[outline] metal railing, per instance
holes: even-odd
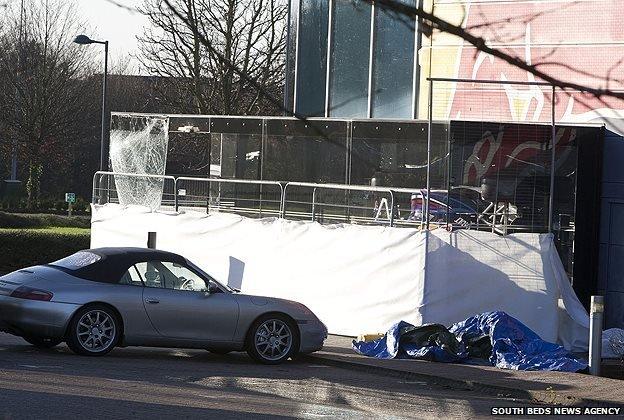
[[[391,226],[395,225],[398,209],[395,198],[397,193],[414,194],[419,189],[413,189],[371,186],[362,185],[328,184],[297,182],[289,182],[284,186],[284,191],[282,209],[283,212],[282,217],[286,218],[290,213],[287,211],[288,207],[288,203],[302,203],[297,201],[288,201],[288,190],[297,187],[312,189],[311,198],[311,209],[309,215],[311,221],[317,221],[317,207],[320,205],[330,207],[334,209],[341,209],[345,210],[344,212],[324,215],[324,219],[344,221],[350,223],[354,221],[361,222],[387,223]],[[381,198],[375,201],[374,206],[360,206],[348,204],[319,203],[317,199],[317,194],[318,190],[332,190],[344,191],[347,195],[354,191],[378,193],[383,193],[389,195],[389,201],[385,198]],[[351,214],[353,210],[371,210],[374,215],[369,217],[363,216],[355,216]],[[381,218],[384,206],[386,213],[386,218]],[[349,202],[347,196],[345,202]],[[420,220],[416,223],[421,224]]]
[[[116,203],[126,205],[130,205],[135,204],[147,206],[155,210],[162,207],[175,207],[177,198],[175,191],[175,177],[164,175],[144,174],[113,172],[99,171],[94,174],[92,189],[92,203],[97,204]]]
[[[322,183],[265,181],[259,180],[209,178],[109,172],[97,171],[93,179],[93,204],[117,203],[124,205],[134,204],[147,206],[154,210],[205,209],[206,213],[219,212],[235,213],[251,217],[269,217],[335,223],[382,224],[392,226],[427,227],[426,214],[437,217],[429,220],[431,225],[493,231],[505,235],[513,220],[509,216],[507,207],[495,206],[493,202],[486,209],[472,213],[449,212],[449,205],[434,198],[427,199],[426,189],[417,189]],[[412,204],[403,211],[399,202]],[[426,209],[430,205],[439,209],[432,213]],[[442,190],[431,190],[431,193],[447,193]],[[415,213],[414,199],[419,200]],[[404,194],[408,197],[399,200]]]
[[[180,207],[189,208],[205,207],[207,212],[215,211],[241,213],[249,215],[267,216],[274,215],[281,217],[284,188],[281,182],[273,181],[249,180],[241,179],[204,178],[188,177],[179,177],[175,179],[176,203],[175,210],[178,211]],[[279,198],[274,199],[275,192],[269,189],[277,189]],[[254,187],[253,191],[247,190],[241,186]],[[235,188],[226,188],[228,185]]]

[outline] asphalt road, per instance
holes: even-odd
[[[206,351],[139,348],[116,349],[105,357],[94,358],[74,355],[64,344],[52,350],[37,350],[19,338],[0,333],[0,419],[47,418],[80,419],[151,418],[277,418],[281,417],[318,418],[444,418],[489,417],[491,406],[518,406],[512,399],[482,396],[475,392],[441,388],[424,382],[410,381],[321,365],[308,361],[291,361],[279,366],[265,366],[254,363],[242,352],[223,356],[215,355]]]

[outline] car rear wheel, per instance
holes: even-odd
[[[261,317],[255,321],[250,329],[247,341],[247,353],[254,359],[265,364],[278,364],[284,362],[290,357],[295,355],[297,351],[299,343],[298,330],[295,324],[290,319],[283,315],[277,314],[270,314]]]
[[[34,336],[23,336],[22,338],[30,344],[38,348],[47,349],[55,347],[63,341],[62,339],[46,338]]]
[[[71,350],[78,354],[93,356],[100,356],[106,354],[112,350],[119,340],[120,332],[120,322],[115,313],[110,307],[103,305],[89,305],[82,308],[75,314],[70,323],[67,340],[67,343]]]

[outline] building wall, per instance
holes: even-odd
[[[412,119],[416,113],[415,102],[417,98],[419,71],[416,52],[420,36],[416,29],[416,19],[406,20],[365,0],[292,0],[290,4],[290,15],[285,103],[286,107],[307,116],[350,118],[393,118]],[[402,0],[406,4],[416,6],[416,0]]]
[[[535,82],[536,78],[531,74],[483,52],[457,37],[436,30],[430,37],[426,31],[415,31],[418,22],[407,22],[365,0],[292,0],[289,30],[286,105],[303,115],[348,118],[428,118],[429,77]],[[491,46],[521,59],[556,78],[594,88],[607,88],[624,93],[624,33],[620,22],[624,21],[624,0],[422,0],[424,8],[445,20],[468,29],[471,34],[481,37]],[[524,122],[551,121],[552,93],[550,87],[459,84],[448,82],[436,82],[433,94],[433,114],[435,119],[465,119]],[[565,92],[558,90],[555,96],[555,118],[558,123],[605,123],[611,131],[624,135],[624,100],[605,96],[598,98],[578,92]],[[405,4],[418,5],[419,0],[402,0]]]
[[[515,0],[432,0],[435,15],[454,23],[460,23],[473,34],[484,38],[489,45],[526,61],[542,71],[559,79],[594,88],[607,88],[624,93],[624,0],[545,0],[537,1]],[[433,91],[434,117],[445,118],[480,119],[487,115],[489,120],[509,120],[522,122],[551,121],[551,89],[532,86],[516,86],[490,85],[487,90],[483,85],[457,84],[437,82]],[[470,79],[507,80],[532,82],[536,80],[532,74],[482,52],[460,38],[434,32],[433,39],[426,38],[422,41],[426,44],[420,51],[420,60],[422,69],[419,116],[426,119],[427,114],[428,76]],[[555,99],[556,121],[563,123],[605,122],[612,131],[624,134],[624,100],[606,97],[598,98],[578,92],[557,91]]]
[[[504,123],[551,123],[554,100],[554,119],[557,124],[604,125],[609,133],[602,149],[602,136],[596,136],[596,153],[604,153],[604,174],[600,169],[600,157],[593,156],[580,183],[589,187],[592,181],[603,189],[602,195],[587,197],[587,201],[596,202],[602,197],[600,213],[588,205],[590,222],[601,228],[599,262],[583,260],[584,267],[575,287],[586,304],[591,293],[606,292],[611,301],[624,303],[624,264],[620,268],[624,247],[619,239],[624,233],[619,221],[624,221],[624,177],[620,162],[624,157],[624,100],[607,96],[597,97],[576,91],[556,89],[553,94],[552,86],[435,82],[430,93],[429,77],[474,80],[540,82],[533,74],[480,51],[460,38],[442,32],[413,31],[413,37],[404,32],[409,25],[395,25],[396,21],[380,19],[380,11],[364,1],[332,0],[292,0],[291,47],[290,86],[296,86],[294,95],[287,95],[286,101],[305,114],[331,117],[389,119],[413,118],[424,120],[428,119],[430,95],[434,120],[445,121],[467,120],[485,122],[474,135],[480,138],[471,153],[484,171],[496,162],[483,163],[513,143],[512,158],[538,149],[549,154],[553,146],[548,129],[540,138],[518,134],[514,140],[505,139]],[[445,20],[468,29],[471,34],[484,38],[488,45],[521,59],[555,78],[592,88],[607,88],[624,94],[624,0],[422,0],[424,8]],[[599,236],[590,230],[576,233],[585,242],[574,246],[596,248]],[[567,153],[564,130],[558,130],[555,142],[557,153]],[[312,56],[321,67],[316,79],[305,75],[312,70],[305,64]],[[623,316],[613,313],[608,316],[610,325],[624,325]],[[401,95],[393,93],[392,87],[402,86],[402,93],[413,96],[412,101],[403,101]],[[307,98],[321,98],[312,113],[306,106]],[[298,11],[300,6],[314,11],[313,21]],[[385,107],[376,107],[386,92],[389,99]],[[312,88],[314,95],[297,97],[307,88]],[[384,78],[395,81],[386,87],[380,81]],[[499,128],[488,127],[486,122],[501,123]],[[405,62],[413,64],[413,70],[407,72]],[[600,272],[600,282],[596,288],[596,272]],[[538,166],[547,167],[550,160],[546,159]],[[581,161],[574,177],[580,177]],[[582,147],[591,150],[591,141]],[[349,9],[343,16],[339,8]],[[294,63],[304,64],[304,71]]]
[[[544,0],[540,1],[504,0],[465,1],[460,0],[433,0],[429,4],[437,15],[470,30],[473,34],[483,37],[490,45],[522,59],[556,78],[593,88],[608,88],[620,93],[624,92],[624,0]],[[602,169],[587,161],[585,174],[577,173],[581,183],[587,187],[602,177],[599,209],[587,204],[583,214],[576,213],[575,253],[583,252],[589,257],[577,258],[574,268],[574,288],[586,306],[592,293],[606,295],[606,326],[621,328],[624,324],[624,267],[622,263],[624,255],[624,174],[621,163],[624,158],[624,100],[608,97],[599,98],[578,92],[555,90],[555,119],[556,123],[597,123],[607,127],[603,149],[597,142],[595,147],[603,157]],[[431,93],[434,119],[461,119],[489,121],[550,122],[552,117],[552,91],[550,87],[436,82]],[[532,74],[482,52],[460,39],[446,34],[434,33],[433,37],[424,39],[425,46],[419,51],[421,67],[419,118],[428,118],[429,77],[519,81],[532,82],[537,80]],[[577,191],[578,200],[595,201],[593,197],[585,197]],[[597,260],[590,250],[600,243]],[[591,221],[580,231],[580,222],[589,217]],[[588,151],[593,146],[584,145]]]
[[[597,293],[606,296],[605,315],[607,326],[623,327],[624,323],[624,264],[624,172],[621,168],[624,160],[624,142],[621,137],[613,133],[608,133],[605,137],[605,151],[602,169],[601,217],[600,230],[600,242]]]

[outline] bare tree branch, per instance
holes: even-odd
[[[137,13],[139,12],[137,8],[131,7],[123,4],[117,1],[113,0],[103,0],[105,1],[120,8],[128,11],[131,13]]]
[[[29,204],[33,205],[39,198],[39,182],[46,166],[57,160],[62,161],[68,139],[74,139],[84,133],[85,125],[76,115],[82,115],[91,103],[85,89],[87,77],[93,72],[91,50],[77,48],[67,40],[67,33],[79,33],[83,27],[77,20],[74,9],[70,6],[61,4],[59,0],[37,0],[26,3],[23,9],[9,11],[8,25],[0,36],[0,87],[0,129],[16,139],[17,153],[29,167],[27,187]]]
[[[422,30],[425,35],[430,35],[434,29],[456,36],[474,46],[477,50],[498,58],[517,68],[521,69],[554,86],[563,90],[573,90],[591,94],[597,98],[608,97],[624,99],[624,92],[619,92],[608,88],[595,88],[571,81],[567,81],[551,75],[540,69],[541,64],[529,64],[521,58],[499,49],[489,46],[487,40],[471,33],[469,29],[451,23],[425,10],[421,7],[416,8],[393,0],[364,0],[370,3],[382,8],[403,20],[413,28],[413,19],[420,18],[423,24]],[[228,68],[244,80],[269,102],[280,109],[288,115],[292,115],[305,121],[305,116],[297,114],[291,109],[286,109],[280,100],[271,94],[256,80],[257,78],[250,75],[244,69],[237,66],[225,56],[217,50],[212,40],[200,33],[199,37],[203,45],[216,57],[220,64]],[[190,28],[197,27],[196,23],[190,21],[180,13],[171,0],[163,0],[169,10]]]
[[[268,111],[276,112],[282,108],[274,105],[258,92],[268,92],[279,93],[283,84],[285,59],[286,3],[281,0],[173,0],[164,3],[157,0],[146,0],[140,10],[152,23],[153,28],[146,29],[139,39],[142,55],[138,58],[148,72],[171,78],[195,103],[193,111],[204,114],[259,114]],[[251,79],[263,89],[259,91],[249,84]],[[179,112],[189,112],[186,108]]]

